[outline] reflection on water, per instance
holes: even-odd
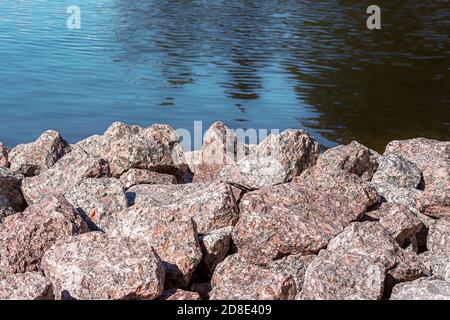
[[[1,116],[0,139],[10,145],[34,139],[41,131],[50,127],[60,131],[68,140],[75,141],[104,130],[110,122],[118,120],[146,125],[155,122],[164,122],[178,128],[192,128],[193,120],[203,120],[205,126],[216,120],[222,120],[232,127],[261,128],[307,128],[325,146],[357,140],[375,149],[382,150],[387,141],[399,138],[422,136],[450,140],[450,39],[450,14],[447,1],[406,1],[401,4],[378,0],[382,10],[382,32],[365,30],[365,10],[368,5],[362,1],[329,0],[325,1],[265,0],[85,0],[79,3],[82,11],[82,31],[66,30],[66,8],[77,1],[3,0],[0,4],[0,108]]]

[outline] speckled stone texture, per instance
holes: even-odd
[[[56,299],[104,300],[109,299],[157,299],[163,291],[164,283],[164,270],[160,261],[146,242],[122,238],[110,238],[98,231],[64,239],[46,251],[42,263],[45,274],[52,283]]]
[[[15,213],[20,212],[24,210],[26,206],[26,202],[21,192],[21,179],[12,173],[9,169],[0,167],[0,224],[5,217]]]
[[[0,167],[9,167],[9,162],[8,158],[9,150],[1,141],[0,144]]]
[[[44,276],[41,272],[28,272],[24,273],[14,274],[0,279],[0,300],[49,300],[53,298],[53,294],[51,284]]]
[[[414,189],[419,187],[422,179],[422,173],[415,163],[407,160],[401,156],[396,154],[389,154],[379,158],[379,166],[372,178],[372,182],[382,185],[387,184],[399,188],[412,188]]]
[[[120,181],[125,189],[127,189],[133,186],[141,184],[176,184],[177,180],[175,176],[167,174],[164,174],[156,172],[143,169],[131,169],[124,173],[120,177]]]
[[[390,300],[450,300],[450,282],[439,280],[419,279],[413,282],[399,284],[394,287],[392,295]]]

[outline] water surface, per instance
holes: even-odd
[[[194,120],[202,120],[205,127],[215,120],[221,120],[233,128],[306,128],[325,146],[347,143],[355,139],[381,152],[388,140],[421,136],[450,140],[450,13],[448,1],[376,1],[382,8],[382,31],[366,30],[366,1],[222,0],[74,0],[66,1],[22,0],[0,0],[0,140],[11,146],[34,139],[45,129],[54,128],[72,143],[93,134],[103,132],[113,120],[146,125],[156,122],[169,124],[176,128],[192,128]],[[66,26],[66,8],[73,4],[80,5],[82,12],[82,30],[68,30]]]

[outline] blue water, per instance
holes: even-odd
[[[221,120],[233,128],[306,128],[326,147],[356,139],[379,150],[391,139],[421,136],[450,140],[450,66],[449,13],[447,1],[411,2],[407,5],[395,4],[390,1],[378,1],[383,10],[383,30],[376,32],[365,29],[366,5],[361,1],[324,1],[164,0],[72,0],[68,1],[20,0],[0,0],[0,140],[10,146],[33,140],[43,131],[50,128],[60,131],[67,140],[74,142],[96,133],[102,133],[114,120],[147,125],[157,122],[169,124],[176,128],[192,129],[194,120],[201,120],[206,128],[214,120]],[[74,4],[81,6],[82,30],[70,30],[66,28],[67,7]]]

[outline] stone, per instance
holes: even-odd
[[[27,272],[25,273],[14,274],[1,279],[0,280],[0,300],[51,300],[53,295],[51,288],[51,283],[39,272]]]
[[[407,160],[401,156],[396,154],[389,154],[386,156],[379,158],[379,166],[371,181],[378,184],[387,184],[399,188],[411,188],[415,189],[419,187],[422,179],[422,173],[418,167],[412,162]]]
[[[9,150],[1,141],[0,143],[0,167],[4,167],[6,168],[10,166],[8,159]]]
[[[180,289],[171,289],[163,292],[161,296],[160,295],[159,300],[186,300],[190,301],[195,300],[201,300],[201,299],[200,295],[196,292],[185,291]]]
[[[195,174],[193,180],[196,183],[209,182],[216,181],[219,173],[223,167],[229,164],[232,164],[246,156],[248,153],[248,146],[240,141],[234,133],[222,122],[214,122],[205,133],[202,147],[199,154],[195,154],[199,159],[198,163],[195,168]]]
[[[287,176],[286,181],[291,181],[296,176],[300,175],[305,170],[315,165],[320,153],[319,144],[311,137],[306,130],[288,129],[277,135],[271,134],[257,146],[255,155],[260,158],[271,156],[280,162],[284,168]]]
[[[409,188],[398,188],[391,185],[385,184],[379,184],[370,182],[369,185],[376,190],[378,194],[382,197],[384,201],[390,203],[406,205],[411,210],[415,212],[417,211],[417,200],[422,196],[423,191],[415,189]]]
[[[406,283],[402,283],[395,286],[392,293],[391,300],[450,300],[450,282],[439,280],[430,280],[426,279],[419,279],[415,281]]]
[[[129,199],[129,203],[141,206],[152,206],[155,211],[167,212],[178,217],[189,217],[193,219],[197,226],[198,233],[202,234],[206,234],[214,230],[229,226],[235,225],[238,219],[238,209],[235,198],[229,185],[222,183],[195,183],[197,184],[174,185],[138,185],[128,189],[126,194]]]
[[[106,216],[118,214],[127,208],[127,199],[121,182],[115,178],[87,178],[79,184],[72,187],[65,195],[67,199],[80,214],[89,217],[92,222],[99,228],[103,228],[103,222]]]
[[[124,173],[120,177],[120,181],[126,190],[133,186],[141,184],[176,184],[177,180],[175,176],[167,174],[164,174],[156,172],[143,169],[131,169]]]
[[[430,190],[434,190],[450,192],[450,141],[445,142],[422,138],[418,138],[416,139],[391,141],[386,147],[384,155],[395,154],[399,155],[408,160],[416,164],[418,168],[422,171],[424,182],[424,187],[426,191]]]
[[[122,238],[110,238],[99,232],[91,232],[82,235],[66,238],[54,245],[45,252],[42,261],[43,270],[53,286],[56,299],[99,300],[140,299],[157,299],[163,291],[164,285],[164,270],[160,261],[146,242]]]
[[[231,184],[243,189],[251,190],[255,190],[271,186],[288,182],[288,174],[284,167],[278,160],[273,157],[253,157],[249,156],[242,159],[235,164],[227,165],[220,171],[219,176],[220,180]]]
[[[61,136],[58,132],[51,130],[47,130],[37,140],[31,143],[18,145],[9,152],[9,157],[10,167],[13,172],[27,176],[33,176],[38,175],[53,166],[58,160],[71,151],[71,147]]]
[[[335,255],[326,250],[322,250],[314,261],[311,262],[306,272],[302,293],[300,294],[299,299],[306,300],[378,300],[382,298],[383,294],[386,269],[378,263],[367,257],[349,254]]]
[[[231,244],[231,235],[233,228],[232,226],[216,230],[215,230],[205,235],[199,236],[199,242],[202,249],[203,258],[200,264],[196,269],[209,278],[211,278],[216,267],[218,263],[222,262],[225,258],[230,250]]]
[[[15,213],[23,211],[26,207],[26,202],[22,194],[21,189],[21,179],[12,173],[9,169],[0,167],[0,223],[6,217]]]
[[[192,173],[195,173],[198,166],[199,165],[201,164],[201,150],[195,150],[191,151],[185,151],[184,153],[184,157],[187,164],[189,168]]]
[[[72,187],[81,183],[84,179],[88,178],[109,177],[110,173],[108,162],[101,158],[91,157],[87,153],[80,149],[76,149],[71,152],[62,158],[51,168],[45,171],[38,176],[25,178],[22,183],[22,192],[26,200],[29,205],[38,202],[46,197],[55,194],[64,194],[69,191]]]
[[[210,300],[289,300],[295,298],[296,292],[295,283],[292,277],[244,262],[239,256],[233,255],[226,258],[223,262],[219,264],[212,279],[212,290],[210,293]]]
[[[296,284],[297,293],[299,294],[302,290],[306,271],[311,262],[316,258],[316,255],[307,255],[309,256],[296,255],[294,254],[275,261],[270,262],[267,266],[272,271],[283,274],[292,276]]]
[[[75,150],[80,150],[86,153],[90,156],[92,157],[101,158],[101,155],[104,141],[103,136],[99,135],[93,135],[73,145],[72,144],[72,149]]]
[[[436,220],[434,224],[430,226],[428,233],[427,244],[428,249],[432,254],[445,256],[450,257],[450,221],[446,221],[441,219],[442,220]]]
[[[437,190],[431,189],[424,192],[418,197],[416,199],[416,204],[418,211],[428,216],[435,218],[440,218],[450,220],[450,190]]]
[[[89,231],[86,223],[83,219],[74,209],[68,201],[61,195],[55,195],[45,199],[38,203],[29,207],[22,213],[15,214],[6,218],[3,224],[0,224],[0,272],[5,274],[22,273],[29,271],[35,271],[40,269],[42,256],[46,250],[50,247],[58,240],[66,237],[83,233]]]
[[[233,241],[239,253],[251,262],[264,265],[270,262],[291,254],[300,254],[304,255],[317,254],[321,249],[325,248],[330,240],[338,234],[350,223],[361,218],[368,208],[378,202],[378,195],[358,176],[341,171],[341,172],[324,173],[320,175],[302,175],[298,183],[289,183],[266,188],[245,194],[241,200],[239,220],[232,234]]]
[[[380,212],[376,215],[381,216],[379,223],[390,232],[399,245],[403,248],[407,246],[416,235],[422,229],[423,225],[420,219],[405,205],[393,204],[384,204],[376,211]]]
[[[135,205],[116,215],[110,216],[110,220],[106,229],[108,234],[112,237],[123,237],[135,239],[142,239],[151,245],[163,262],[163,266],[165,270],[166,276],[165,284],[167,288],[185,288],[188,284],[197,266],[202,258],[202,252],[198,240],[196,227],[193,221],[188,218],[176,218],[168,212],[155,210],[155,207]]]
[[[428,269],[434,277],[440,280],[450,281],[450,256],[436,255],[432,254],[432,253],[428,251],[419,255],[420,260]]]
[[[318,158],[315,169],[319,171],[345,171],[349,173],[355,174],[366,181],[370,181],[370,180],[377,169],[379,164],[378,163],[380,155],[376,152],[355,141],[352,142],[352,143],[335,147],[327,150]]]

